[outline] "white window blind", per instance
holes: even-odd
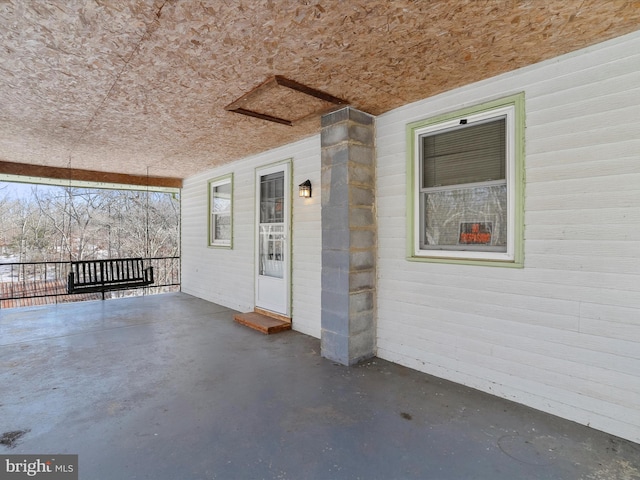
[[[492,181],[505,179],[506,152],[505,145],[505,117],[478,124],[463,125],[447,131],[422,136],[422,153],[423,163],[422,188],[429,188],[480,182]]]

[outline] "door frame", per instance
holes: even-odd
[[[255,199],[254,206],[255,210],[254,223],[254,303],[256,308],[267,310],[286,317],[291,317],[292,294],[292,251],[293,197],[293,158],[283,160],[255,167],[254,189]],[[285,299],[284,312],[277,311],[259,304],[259,288],[258,283],[259,279],[260,231],[260,176],[284,171],[284,201],[285,212],[283,218],[285,222],[285,259],[283,285],[285,289]]]

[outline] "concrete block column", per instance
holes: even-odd
[[[345,365],[352,365],[376,355],[376,314],[375,310],[376,264],[375,160],[375,124],[373,116],[348,107],[322,117],[321,143],[322,199],[321,205],[322,231],[322,254],[321,341],[322,356]]]

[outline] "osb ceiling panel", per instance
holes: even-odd
[[[320,130],[317,116],[290,127],[229,112],[224,107],[277,74],[343,99],[356,108],[377,115],[404,104],[640,29],[640,1],[610,0],[391,0],[174,0],[0,0],[0,161],[99,171],[184,178],[211,167],[308,136]],[[290,101],[286,95],[263,100],[262,108],[267,109]],[[301,110],[313,109],[313,100]]]

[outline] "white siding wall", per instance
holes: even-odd
[[[594,47],[421,101],[385,114],[377,119],[378,177],[377,203],[379,232],[378,295],[378,356],[640,442],[640,32]],[[406,258],[406,158],[405,127],[407,123],[522,91],[526,97],[526,134],[525,269],[517,269],[408,262]]]
[[[294,329],[316,337],[320,337],[320,284],[321,256],[320,190],[320,136],[313,136],[302,141],[211,170],[185,180],[182,195],[182,291],[189,294],[241,311],[251,311],[254,307],[254,296],[255,168],[292,158],[293,198],[293,233],[292,316]],[[234,173],[233,236],[233,250],[207,247],[207,181],[228,173]],[[297,196],[297,185],[310,178],[313,186],[313,198],[305,200]]]
[[[640,442],[640,32],[447,93],[387,113],[377,119],[378,299],[378,356]],[[406,260],[406,123],[523,91],[526,97],[526,136],[525,269],[517,269],[410,262]],[[182,291],[241,311],[254,309],[254,168],[293,157],[293,262],[292,313],[295,330],[320,337],[321,241],[320,206],[320,140],[317,136],[217,168],[186,180],[182,194],[183,221],[182,240]],[[207,179],[234,172],[234,250],[207,248]],[[297,197],[297,185],[309,178],[313,185],[313,198],[305,201]]]

